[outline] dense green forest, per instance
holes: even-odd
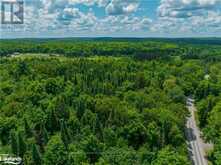
[[[72,57],[79,56],[83,57],[88,56],[129,56],[134,57],[140,59],[150,59],[168,58],[168,56],[174,56],[178,55],[186,59],[204,59],[210,61],[221,61],[221,55],[220,57],[221,47],[221,41],[219,38],[217,39],[210,38],[206,39],[122,39],[103,38],[93,39],[86,38],[84,39],[75,39],[69,38],[71,39],[24,39],[4,40],[0,40],[0,56],[10,55],[14,53],[47,53],[51,55],[57,54]]]
[[[199,82],[198,88],[196,90],[195,95],[198,102],[197,106],[198,110],[199,125],[203,131],[206,140],[215,144],[213,152],[209,154],[209,159],[212,163],[216,165],[220,165],[221,163],[221,101],[220,97],[221,89],[221,63],[211,63],[213,64],[208,64],[207,68],[208,70],[208,75],[205,80]]]
[[[41,165],[63,164],[130,165],[138,164],[143,165],[190,165],[184,133],[186,118],[189,114],[186,105],[186,96],[191,95],[196,98],[198,113],[199,124],[203,131],[206,140],[214,143],[214,150],[209,153],[209,159],[215,165],[221,165],[221,102],[220,98],[221,84],[221,47],[217,45],[206,45],[185,43],[183,46],[175,42],[143,41],[77,41],[67,40],[63,41],[53,40],[3,40],[0,45],[0,53],[2,57],[0,63],[0,153],[10,153],[22,157],[25,164]],[[34,55],[22,53],[39,53]],[[10,57],[13,52],[15,56]],[[62,56],[52,56],[58,54]]]

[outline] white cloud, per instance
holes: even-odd
[[[106,17],[103,19],[101,19],[98,21],[95,29],[100,31],[108,33],[109,32],[127,32],[144,31],[148,31],[151,25],[152,20],[146,17],[142,17],[128,16],[119,15],[117,16],[110,16]]]
[[[161,2],[158,8],[157,7],[158,18],[151,27],[151,31],[156,32],[160,32],[166,34],[189,34],[214,33],[214,31],[219,31],[220,34],[221,30],[221,10],[220,6],[221,4],[221,0],[161,0]]]
[[[158,16],[154,21],[145,16],[136,16],[136,11],[141,10],[142,6],[140,4],[141,0],[26,0],[25,7],[25,22],[23,30],[26,32],[41,33],[41,32],[50,33],[54,32],[60,34],[64,33],[68,34],[73,32],[81,34],[81,32],[86,34],[90,33],[95,35],[99,33],[106,34],[122,33],[126,32],[135,34],[140,32],[162,34],[193,34],[213,32],[221,34],[221,0],[162,0],[157,10]],[[95,5],[101,10],[103,10],[107,13],[102,16],[97,17],[93,10],[93,5]],[[88,10],[83,12],[80,8],[77,8],[77,4],[85,4]],[[147,12],[143,8],[142,12]]]
[[[172,17],[183,18],[195,16],[200,15],[204,15],[207,11],[212,10],[218,6],[221,5],[221,0],[161,0],[161,3],[157,10],[159,16],[162,17]]]
[[[118,15],[127,14],[131,13],[136,12],[139,6],[139,0],[46,0],[36,0],[34,3],[38,2],[40,4],[44,4],[42,5],[47,7],[45,7],[50,13],[57,11],[65,9],[63,8],[68,8],[72,7],[77,4],[82,4],[88,6],[97,5],[100,7],[104,8],[107,14],[110,15]]]
[[[69,0],[69,3],[72,4],[82,4],[87,6],[91,6],[96,4],[101,7],[103,7],[107,5],[110,1],[111,0]]]
[[[141,29],[146,27],[147,23],[146,19],[130,16],[129,15],[137,10],[139,5],[138,0],[79,0],[35,0],[35,5],[30,3],[29,4],[30,9],[32,9],[32,12],[37,11],[36,15],[35,17],[29,12],[28,16],[31,16],[33,21],[27,21],[28,25],[34,24],[34,20],[39,24],[39,20],[35,19],[38,14],[38,17],[41,17],[41,22],[46,22],[41,26],[41,30],[44,29],[56,30],[56,27],[60,29],[64,29],[73,30],[73,31],[102,29],[106,31],[110,31],[110,29],[114,30],[127,29]],[[108,15],[98,19],[95,15],[91,9],[86,13],[81,11],[74,5],[81,4],[89,6],[93,5],[97,5],[105,10]],[[38,6],[41,8],[36,9],[36,6]],[[51,22],[47,22],[50,20],[51,18]],[[129,25],[128,22],[132,22]],[[38,25],[36,28],[41,25]],[[46,18],[44,17],[49,16]]]
[[[106,7],[105,9],[107,14],[112,15],[118,15],[127,14],[135,12],[138,8],[139,4],[137,0],[132,0],[134,1],[128,0],[112,0]]]
[[[204,15],[197,15],[189,17],[184,17],[180,18],[174,17],[159,17],[157,21],[155,21],[152,25],[150,29],[154,32],[158,32],[164,34],[187,34],[185,35],[192,34],[206,34],[218,32],[220,35],[221,31],[221,13],[219,12],[212,11],[208,11],[208,13]]]

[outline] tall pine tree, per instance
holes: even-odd
[[[18,155],[21,157],[23,157],[25,153],[27,148],[26,149],[26,144],[24,140],[23,135],[20,131],[18,134]]]
[[[25,133],[27,138],[32,136],[33,134],[33,133],[25,117],[24,121],[25,129]]]
[[[61,120],[61,138],[67,150],[68,146],[68,144],[69,144],[71,140],[69,132],[66,124],[64,120]]]
[[[46,126],[43,126],[42,131],[44,141],[44,145],[46,145],[49,140],[49,136],[47,131],[45,127]]]
[[[40,147],[40,151],[43,152],[44,151],[44,147],[46,146],[49,139],[48,133],[45,127],[45,124],[43,123],[41,123],[40,129],[38,133],[36,135],[36,139],[37,143]]]
[[[54,110],[51,110],[50,114],[49,115],[47,124],[49,132],[50,131],[53,135],[53,132],[59,130],[59,122],[55,113]]]
[[[11,150],[13,154],[18,155],[18,144],[15,133],[13,132],[12,131],[10,135],[11,143]]]
[[[33,163],[36,165],[41,165],[42,163],[41,159],[41,155],[38,148],[36,144],[33,144],[32,149],[32,155]]]

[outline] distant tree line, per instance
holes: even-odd
[[[197,45],[183,44],[171,42],[149,41],[137,41],[139,42],[131,41],[122,41],[108,40],[109,41],[102,40],[98,41],[66,40],[40,40],[35,39],[31,40],[0,40],[0,56],[11,55],[15,53],[42,53],[63,55],[71,57],[104,56],[127,56],[134,57],[137,59],[155,59],[160,58],[167,59],[171,56],[181,56],[186,59],[202,59],[210,61],[220,61],[221,57],[221,47],[219,46]]]

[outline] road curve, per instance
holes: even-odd
[[[195,120],[195,116],[194,111],[195,113],[196,109],[194,105],[194,100],[193,100],[190,98],[188,98],[187,101],[187,107],[190,112],[190,116],[187,118],[186,129],[186,135],[188,146],[189,155],[193,165],[208,165],[208,162],[206,158],[205,157],[204,145],[203,141],[200,136],[200,132],[199,128],[198,128]]]

